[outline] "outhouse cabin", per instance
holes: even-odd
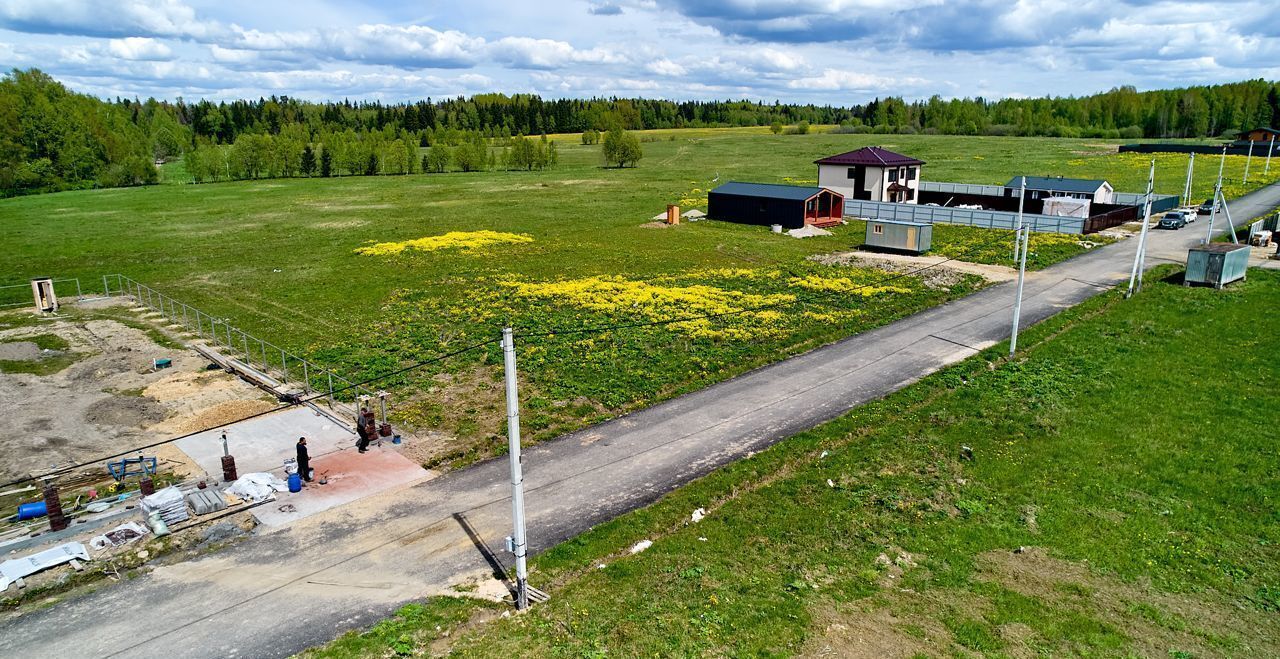
[[[834,226],[842,221],[843,216],[844,196],[827,189],[815,187],[736,182],[728,182],[710,191],[708,197],[708,215],[711,219],[758,225],[779,225],[788,229],[798,229],[810,224],[819,227]]]
[[[931,247],[932,225],[927,223],[873,219],[866,222],[865,246],[873,248],[919,254],[928,251]]]

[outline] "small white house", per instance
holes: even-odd
[[[1014,177],[1005,185],[1005,194],[1009,197],[1018,197],[1022,179],[1026,180],[1026,199],[1045,199],[1053,197],[1063,198],[1088,199],[1093,203],[1106,204],[1114,204],[1114,189],[1107,181],[1058,177]]]
[[[876,145],[814,161],[818,168],[818,186],[840,193],[847,199],[867,200],[880,202],[917,203],[923,161],[886,150]]]

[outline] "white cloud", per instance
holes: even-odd
[[[662,59],[651,62],[645,66],[646,70],[657,75],[677,77],[686,75],[688,71],[685,67],[663,57]]]
[[[918,86],[927,82],[919,78],[892,78],[857,72],[828,68],[819,75],[795,79],[787,83],[787,88],[829,91],[881,91],[896,87],[900,89],[908,85]]]
[[[214,24],[198,20],[193,8],[177,0],[117,0],[107,1],[85,0],[5,0],[0,6],[0,27],[16,31],[46,34],[63,34],[97,36],[101,37],[116,36],[209,37],[217,30]]]
[[[114,56],[127,60],[168,60],[172,54],[171,49],[163,43],[154,39],[145,37],[129,37],[121,39],[113,39],[108,42],[108,51]]]
[[[573,63],[586,64],[617,64],[627,61],[622,55],[604,48],[581,50],[566,42],[547,39],[536,39],[524,37],[504,37],[489,45],[489,54],[494,60],[517,68],[552,69]]]

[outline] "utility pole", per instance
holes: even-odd
[[[1184,187],[1183,202],[1184,205],[1189,205],[1190,203],[1193,178],[1193,170],[1196,153],[1191,151],[1188,166],[1186,180]]]
[[[1269,174],[1269,167],[1271,160],[1272,154],[1275,149],[1275,136],[1273,135],[1270,141],[1267,154],[1266,163],[1264,169],[1264,175]]]
[[[1144,206],[1144,213],[1136,252],[1128,289],[1125,295],[1126,299],[1141,290],[1142,278],[1145,262],[1146,241],[1148,233],[1154,181],[1155,159],[1152,159],[1149,172],[1149,177]]]
[[[1220,165],[1217,180],[1215,186],[1207,232],[1204,244],[1208,244],[1212,239],[1215,218],[1218,211],[1218,206],[1221,195],[1222,183],[1227,147],[1224,145],[1220,159]]]
[[[527,582],[527,546],[525,530],[523,488],[520,448],[520,431],[515,352],[512,328],[508,327],[502,330],[502,350],[504,358],[504,367],[508,430],[510,471],[512,494],[513,534],[509,541],[509,547],[516,559],[517,590],[515,603],[518,610],[525,610],[529,604],[529,590]]]
[[[1019,231],[1017,238],[1020,243],[1019,252],[1019,270],[1013,316],[1009,357],[1013,358],[1016,352],[1022,300],[1024,287],[1026,260],[1029,243],[1030,228],[1025,224],[1023,212],[1026,187],[1026,177],[1023,176],[1020,184],[1018,217]]]
[[[1254,142],[1253,140],[1249,140],[1249,144],[1246,162],[1246,166],[1244,171],[1242,183],[1247,185],[1249,173]]]

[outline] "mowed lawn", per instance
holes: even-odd
[[[1280,654],[1280,478],[1272,411],[1280,405],[1280,370],[1266,341],[1280,333],[1280,272],[1253,270],[1248,280],[1223,291],[1181,287],[1180,272],[1164,266],[1139,296],[1127,301],[1116,290],[1030,329],[1014,362],[1000,345],[887,398],[703,478],[648,507],[608,523],[534,558],[531,581],[553,597],[520,617],[495,619],[504,607],[442,597],[417,604],[362,634],[351,633],[310,657],[439,656],[789,656],[947,657],[956,656],[1273,657]],[[627,549],[642,539],[654,541],[642,554]],[[689,514],[701,507],[707,516],[695,524]]]
[[[812,183],[817,158],[875,143],[923,159],[925,179],[997,184],[1022,173],[1108,178],[1121,190],[1140,190],[1145,184],[1147,158],[1114,154],[1114,143],[1088,140],[825,134],[774,137],[762,128],[645,132],[644,157],[637,168],[603,168],[599,147],[577,144],[575,135],[559,141],[561,165],[549,171],[271,180],[75,192],[0,200],[1,283],[21,283],[34,276],[78,277],[86,289],[99,288],[102,274],[122,273],[356,378],[378,375],[474,340],[488,338],[507,322],[527,331],[616,324],[771,307],[775,313],[732,315],[750,322],[665,327],[646,332],[608,333],[525,352],[534,437],[544,437],[733,375],[751,367],[857,332],[974,290],[981,283],[968,278],[942,291],[909,276],[880,291],[875,285],[884,272],[816,267],[804,258],[861,244],[858,224],[836,229],[832,237],[797,240],[754,227],[707,221],[670,228],[643,226],[668,203],[705,200],[706,191],[724,180]],[[495,350],[425,370],[409,391],[400,391],[396,407],[399,422],[473,438],[493,437],[501,421]],[[385,256],[356,254],[366,244],[482,230],[527,236],[526,242]],[[956,245],[972,245],[975,260],[1005,257],[1009,233],[946,227]],[[1181,191],[1186,159],[1162,156],[1158,191]],[[1196,197],[1207,195],[1217,160],[1199,158]],[[1227,172],[1238,179],[1244,158],[1232,158]],[[634,308],[616,303],[615,289],[633,297]],[[1077,248],[1044,252],[1060,259]]]

